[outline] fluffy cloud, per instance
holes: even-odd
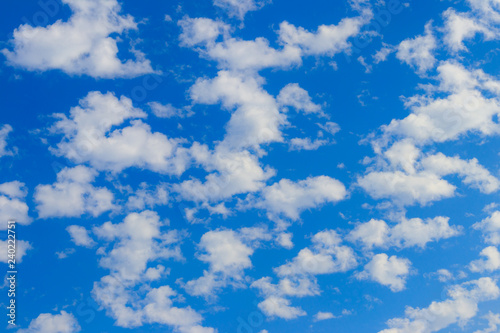
[[[482,316],[488,321],[488,327],[482,330],[478,330],[473,333],[493,333],[497,331],[498,331],[498,326],[500,326],[500,314],[495,314],[490,311],[486,316]]]
[[[314,321],[321,321],[325,320],[337,318],[331,313],[329,312],[321,312],[321,311],[314,315]]]
[[[486,248],[481,251],[480,255],[487,259],[482,259],[476,260],[471,262],[469,266],[470,270],[474,272],[494,271],[500,269],[500,253],[496,247],[492,246]]]
[[[40,314],[37,318],[32,320],[29,325],[28,329],[20,329],[16,332],[21,333],[73,333],[80,332],[81,329],[76,318],[71,314],[61,310],[60,314],[55,314],[55,315],[47,313]]]
[[[280,105],[285,106],[290,106],[294,108],[298,111],[301,111],[305,113],[317,113],[321,112],[321,106],[313,103],[307,91],[302,88],[296,83],[290,83],[282,89],[277,97],[277,101]]]
[[[137,59],[123,62],[117,57],[118,51],[118,38],[110,35],[121,34],[128,30],[137,30],[137,25],[131,15],[120,15],[121,5],[115,0],[62,0],[63,3],[69,5],[72,11],[71,17],[65,22],[58,20],[54,24],[43,27],[33,27],[28,24],[24,24],[15,29],[11,43],[13,47],[12,51],[5,49],[1,51],[7,58],[9,64],[21,67],[31,71],[59,69],[71,75],[87,75],[98,78],[133,77],[152,72],[150,63],[141,52],[131,49]]]
[[[13,154],[8,150],[7,149],[7,138],[10,132],[13,130],[11,126],[7,124],[4,124],[0,129],[0,157]]]
[[[412,39],[407,39],[401,42],[398,46],[396,56],[398,59],[416,69],[418,73],[424,73],[434,67],[436,60],[433,53],[437,46],[437,42],[432,32],[432,26],[429,22],[425,27],[425,34],[422,36],[418,36]]]
[[[198,259],[209,264],[209,270],[204,272],[203,276],[197,279],[189,281],[184,286],[188,293],[192,295],[210,297],[219,290],[229,284],[235,287],[239,287],[244,286],[244,270],[253,266],[250,258],[253,253],[255,248],[259,246],[259,240],[270,240],[271,236],[264,229],[258,228],[244,228],[238,231],[230,230],[223,230],[209,231],[203,235],[198,246],[200,250]]]
[[[3,230],[7,228],[7,221],[14,220],[18,223],[23,224],[29,224],[33,220],[28,215],[28,207],[24,200],[27,194],[24,183],[17,181],[13,181],[1,184],[0,185],[0,230]]]
[[[90,214],[95,217],[99,216],[104,212],[115,208],[113,202],[114,196],[108,189],[91,185],[97,175],[96,171],[84,166],[77,166],[73,168],[65,168],[57,174],[57,182],[51,185],[38,185],[35,190],[34,198],[37,203],[37,207],[38,213],[40,218],[61,217],[78,217],[84,214]]]
[[[307,314],[301,308],[289,306],[291,304],[290,300],[283,298],[274,296],[270,296],[263,301],[258,304],[259,309],[265,314],[270,317],[276,317],[286,319],[293,319]]]
[[[259,9],[266,4],[267,0],[213,0],[213,4],[227,11],[230,16],[237,17],[242,20],[247,12],[254,11]]]
[[[448,291],[449,298],[440,302],[433,301],[428,308],[418,308],[406,307],[406,318],[397,318],[389,320],[387,324],[390,328],[381,331],[378,333],[415,333],[413,332],[426,333],[437,332],[453,324],[458,323],[464,324],[478,313],[478,303],[489,300],[497,299],[500,295],[500,290],[494,281],[490,278],[482,278],[459,285],[452,286]]]
[[[139,118],[145,118],[146,114],[141,110],[133,107],[132,102],[129,98],[123,96],[119,98],[110,93],[90,92],[86,97],[80,100],[79,106],[71,108],[69,118],[63,114],[54,115],[61,119],[52,126],[53,133],[63,133],[64,139],[52,150],[56,155],[61,155],[77,163],[89,163],[98,170],[107,170],[118,172],[129,167],[136,167],[148,169],[162,173],[180,174],[184,171],[186,162],[185,157],[178,148],[179,140],[167,138],[164,134],[157,132],[152,132],[150,127]],[[122,128],[115,128],[127,121],[131,124]]]
[[[388,248],[393,246],[401,248],[416,246],[423,248],[430,242],[448,238],[459,235],[462,228],[449,225],[449,218],[445,217],[427,218],[425,221],[419,218],[405,219],[390,228],[385,221],[373,219],[365,223],[357,225],[348,235],[349,240],[362,243],[365,248],[370,249],[374,247]]]
[[[126,205],[128,209],[133,210],[142,210],[146,208],[152,208],[158,205],[166,205],[169,200],[169,191],[166,184],[155,185],[151,190],[146,182],[142,182],[139,187],[133,194],[128,197]]]
[[[29,242],[21,240],[16,240],[16,248],[15,259],[16,263],[18,263],[22,262],[22,258],[26,255],[27,252],[33,248],[31,244]],[[7,240],[3,241],[4,240],[0,240],[0,248],[4,249],[0,255],[0,262],[8,264],[8,260],[12,260],[8,256],[8,244],[9,244]]]
[[[364,270],[355,276],[359,279],[369,279],[389,287],[394,292],[402,291],[405,287],[407,277],[410,273],[411,262],[407,259],[402,259],[395,256],[388,257],[388,255],[382,253],[374,256],[369,263],[364,266]]]
[[[482,231],[486,242],[495,245],[500,245],[500,211],[495,211],[488,217],[479,222],[474,224],[473,227],[474,229]]]
[[[114,224],[107,222],[93,229],[94,234],[105,241],[115,243],[108,252],[103,248],[98,252],[104,255],[99,262],[101,266],[110,270],[110,274],[105,276],[95,283],[92,293],[95,299],[116,322],[117,326],[129,328],[137,327],[146,323],[172,326],[176,332],[185,333],[201,332],[206,333],[215,333],[215,329],[199,326],[204,318],[190,307],[179,308],[173,305],[173,299],[180,295],[167,285],[156,288],[152,288],[143,282],[158,279],[157,274],[166,271],[159,266],[152,270],[147,268],[148,264],[160,259],[165,260],[170,258],[182,260],[179,245],[181,238],[180,232],[173,230],[163,233],[161,229],[165,226],[156,213],[151,211],[144,211],[140,213],[131,213],[127,215],[122,223]],[[139,292],[135,289],[139,286]]]
[[[384,134],[378,144],[389,141],[391,137],[397,137],[410,138],[420,144],[455,140],[469,132],[486,136],[497,135],[500,131],[500,127],[494,119],[500,112],[500,102],[495,98],[489,98],[490,93],[498,93],[500,84],[497,80],[480,70],[467,70],[464,66],[452,61],[440,63],[437,69],[439,85],[430,86],[426,95],[417,95],[407,99],[404,105],[412,111],[410,115],[400,120],[393,119],[389,125],[385,125],[381,128]]]
[[[301,212],[307,209],[315,208],[326,203],[334,203],[343,200],[347,194],[345,187],[342,183],[335,179],[325,176],[320,176],[316,177],[312,177],[296,182],[287,179],[283,179],[276,183],[263,189],[262,192],[262,201],[257,202],[255,207],[266,209],[270,218],[277,218],[284,216],[293,220],[299,219]]]
[[[488,170],[479,164],[477,159],[463,160],[457,156],[449,157],[439,153],[432,155],[422,156],[421,152],[409,139],[396,142],[380,156],[376,160],[381,171],[370,170],[367,174],[358,179],[358,185],[370,194],[374,199],[388,198],[398,205],[412,205],[416,203],[425,205],[430,202],[454,196],[456,187],[441,177],[455,174],[461,175],[464,183],[478,189],[484,193],[491,193],[497,191],[500,187],[500,180],[490,174]]]
[[[94,240],[90,237],[88,231],[84,227],[75,225],[71,225],[66,228],[66,229],[70,235],[71,239],[75,245],[79,246],[90,247],[94,246],[96,244]]]

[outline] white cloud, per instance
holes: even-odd
[[[133,210],[142,210],[146,208],[152,208],[158,205],[166,205],[169,201],[169,191],[166,184],[160,184],[150,189],[147,183],[144,182],[139,185],[139,187],[133,194],[128,197],[126,205],[128,209]]]
[[[256,203],[255,207],[266,209],[270,218],[277,218],[284,216],[293,220],[299,219],[301,212],[307,209],[316,208],[327,203],[334,203],[342,200],[348,195],[344,185],[337,180],[326,176],[319,176],[317,177],[312,177],[296,182],[287,179],[283,179],[276,183],[263,189],[262,192],[262,200]]]
[[[325,320],[337,318],[330,312],[322,312],[320,311],[314,315],[314,321],[321,321]]]
[[[364,269],[365,270],[355,275],[359,279],[369,279],[389,287],[394,292],[398,292],[405,289],[406,281],[407,278],[410,273],[411,263],[408,259],[402,258],[402,259],[395,256],[388,257],[387,254],[382,253],[374,256],[369,263],[365,265]]]
[[[31,223],[32,219],[28,215],[29,208],[23,199],[27,196],[27,191],[24,183],[17,181],[13,181],[0,184],[0,230],[7,229],[7,221],[12,220],[16,221],[17,223],[25,225]]]
[[[427,173],[421,174],[407,174],[400,171],[371,172],[359,179],[358,184],[375,199],[389,198],[395,202],[401,204],[411,205],[417,203],[425,205],[431,202],[454,196],[456,187],[450,184],[436,175]]]
[[[432,22],[428,22],[425,27],[425,34],[421,36],[418,36],[412,39],[407,39],[401,42],[397,48],[396,58],[406,63],[417,70],[417,72],[421,74],[433,68],[436,62],[433,52],[437,47],[437,42],[432,31]]]
[[[219,7],[227,11],[229,16],[237,17],[242,20],[248,11],[255,11],[259,9],[265,5],[269,1],[265,0],[213,0],[214,5]]]
[[[296,83],[291,83],[282,88],[277,98],[277,101],[280,105],[285,106],[290,106],[296,109],[297,113],[301,111],[307,114],[310,113],[321,113],[321,106],[318,105],[312,102],[311,98],[308,92],[302,88]]]
[[[130,59],[123,63],[117,56],[119,38],[110,36],[116,34],[120,35],[129,30],[137,30],[137,25],[131,15],[120,15],[121,5],[115,0],[63,0],[62,3],[69,5],[72,11],[71,17],[65,22],[58,20],[54,24],[43,27],[33,27],[27,24],[23,24],[14,30],[13,37],[10,42],[13,46],[13,52],[6,49],[2,50],[10,65],[21,67],[31,71],[59,69],[71,75],[87,75],[98,78],[133,77],[153,72],[150,63],[141,52],[131,49],[136,57],[135,61]]]
[[[291,233],[287,233],[281,232],[283,233],[278,234],[277,239],[277,243],[283,247],[287,249],[289,249],[293,248],[294,245],[292,240],[293,234]]]
[[[209,264],[209,270],[204,272],[203,276],[194,280],[188,281],[184,286],[187,292],[192,295],[209,297],[214,296],[215,292],[228,285],[235,287],[240,287],[244,286],[244,270],[252,267],[251,257],[255,249],[259,244],[258,240],[270,240],[271,236],[267,234],[266,230],[259,228],[244,228],[238,231],[230,230],[223,230],[209,231],[203,235],[198,246],[201,252],[198,255],[198,259]]]
[[[450,8],[443,13],[443,17],[445,20],[444,30],[445,34],[444,39],[445,43],[452,52],[464,51],[468,50],[464,44],[464,41],[472,39],[478,33],[483,34],[484,38],[488,40],[495,38],[496,34],[480,21],[464,13],[457,13],[454,9]]]
[[[497,248],[493,246],[489,246],[481,251],[480,255],[487,259],[480,259],[470,262],[469,269],[474,272],[482,272],[486,271],[491,272],[500,269],[500,253]]]
[[[487,315],[483,316],[488,322],[488,327],[482,330],[478,330],[473,333],[493,333],[498,331],[498,327],[500,326],[500,314],[495,314],[490,311]]]
[[[500,295],[500,290],[494,281],[490,278],[483,278],[458,285],[452,286],[448,291],[449,298],[439,302],[433,301],[428,308],[418,308],[406,307],[406,318],[395,318],[388,321],[387,323],[390,328],[381,331],[378,333],[429,333],[439,331],[453,324],[459,323],[463,325],[477,314],[478,310],[478,303],[489,300],[497,299]]]
[[[13,130],[11,126],[7,124],[4,124],[0,129],[0,157],[8,155],[12,155],[12,151],[7,150],[7,138],[10,132]]]
[[[479,189],[482,193],[491,193],[497,191],[500,187],[500,180],[493,176],[482,166],[478,163],[477,159],[463,160],[457,156],[449,157],[439,153],[432,155],[422,156],[421,151],[408,138],[395,143],[380,156],[380,147],[375,146],[375,151],[379,153],[378,157],[373,161],[377,162],[374,167],[383,171],[370,170],[366,175],[358,178],[358,185],[370,194],[374,199],[388,198],[398,205],[411,205],[416,204],[425,205],[433,201],[454,196],[456,187],[441,177],[456,174],[461,175],[463,183]]]
[[[317,139],[313,141],[312,142],[310,138],[292,138],[290,141],[290,148],[288,148],[292,151],[309,150],[316,150],[320,147],[325,145],[329,143],[329,141],[327,140],[321,140]]]
[[[440,84],[427,87],[428,95],[417,95],[406,99],[405,104],[412,111],[410,115],[400,120],[393,119],[390,124],[381,127],[384,134],[377,144],[385,144],[392,137],[410,138],[415,142],[421,144],[454,140],[469,132],[485,136],[497,135],[500,131],[500,127],[493,118],[500,113],[500,102],[495,98],[486,98],[491,93],[498,93],[500,84],[497,80],[480,70],[467,70],[464,66],[453,61],[440,63],[437,69],[438,73],[437,79]]]
[[[129,167],[136,167],[148,169],[162,173],[179,174],[184,171],[187,157],[178,148],[179,140],[167,138],[164,134],[157,132],[152,132],[150,127],[139,118],[145,118],[146,114],[141,110],[133,107],[132,102],[129,98],[123,96],[118,98],[111,93],[90,92],[85,98],[81,99],[78,106],[71,108],[69,118],[62,114],[55,114],[60,120],[53,125],[51,130],[56,133],[63,133],[64,139],[54,148],[50,148],[55,154],[64,156],[77,163],[89,163],[98,170],[107,170],[118,172]],[[131,125],[121,128],[115,128],[129,120]]]
[[[344,51],[350,50],[351,45],[347,40],[359,34],[362,26],[368,23],[371,19],[373,15],[369,9],[364,9],[360,17],[348,18],[344,18],[336,25],[320,25],[316,32],[312,33],[301,27],[297,27],[285,21],[280,24],[279,35],[280,40],[286,45],[290,46],[299,47],[302,51],[304,55],[326,55],[331,56]]]
[[[306,315],[306,312],[299,308],[290,306],[291,301],[284,298],[273,296],[271,296],[258,304],[259,309],[265,314],[270,317],[276,317],[285,319],[289,320],[302,316]]]
[[[44,313],[40,314],[37,318],[32,320],[29,325],[28,329],[20,329],[16,332],[21,333],[73,333],[80,332],[81,328],[78,323],[77,319],[71,314],[61,310],[60,314],[54,314]]]
[[[374,247],[387,248],[392,247],[405,248],[415,246],[423,248],[430,242],[445,239],[459,235],[461,231],[461,227],[449,226],[449,218],[445,217],[436,217],[424,220],[417,218],[408,219],[404,218],[398,223],[392,227],[388,226],[386,222],[373,219],[365,223],[357,225],[349,234],[347,238],[353,242],[361,242],[365,248],[370,249]]]
[[[177,117],[181,118],[186,117],[192,115],[192,112],[188,109],[180,109],[175,107],[171,104],[163,104],[156,102],[149,102],[148,105],[155,116],[159,118],[170,118]]]
[[[96,217],[100,215],[104,212],[115,208],[113,203],[114,197],[111,191],[102,187],[95,187],[91,184],[97,175],[96,171],[84,166],[77,166],[73,168],[65,168],[57,174],[57,182],[51,185],[37,185],[34,196],[37,206],[38,213],[40,218],[61,217],[78,217],[86,213]]]
[[[28,251],[33,249],[32,244],[26,241],[16,239],[15,246],[15,262],[18,263],[22,262],[22,258],[25,256]],[[8,264],[8,260],[12,260],[13,259],[9,257],[8,248],[9,243],[6,239],[5,241],[1,240],[0,241],[0,248],[4,250],[2,252],[0,255],[0,262]]]
[[[75,245],[80,246],[88,247],[92,247],[96,244],[94,240],[90,237],[88,231],[84,227],[75,225],[71,225],[66,228],[66,229],[70,235],[71,239]]]
[[[500,211],[495,211],[488,217],[484,219],[480,222],[473,224],[473,228],[477,230],[481,230],[483,232],[483,236],[486,242],[495,245],[500,245]]]

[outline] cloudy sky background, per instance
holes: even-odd
[[[17,220],[18,302],[16,332],[168,332],[191,333],[238,332],[373,332],[390,333],[463,332],[486,333],[500,330],[500,265],[499,148],[500,82],[499,76],[500,4],[499,0],[427,1],[374,0],[300,1],[217,0],[189,1],[43,0],[39,2],[8,2],[1,23],[2,74],[0,137],[0,216],[4,253],[0,261],[7,263],[6,228],[9,217]],[[8,302],[5,283],[1,302]]]

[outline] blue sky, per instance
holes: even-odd
[[[499,76],[500,4],[499,0],[427,1],[379,0],[299,1],[229,0],[185,1],[43,0],[5,4],[0,51],[2,75],[0,137],[0,212],[3,254],[0,258],[7,272],[7,219],[17,220],[17,325],[0,324],[6,331],[23,333],[126,332],[177,332],[181,333],[366,332],[396,333],[459,332],[488,333],[500,330],[500,227],[499,188],[500,80]],[[3,284],[1,303],[6,307],[8,286]]]

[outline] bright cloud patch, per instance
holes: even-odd
[[[69,5],[73,13],[67,21],[57,20],[54,24],[43,27],[34,27],[28,24],[24,24],[15,29],[11,42],[13,50],[3,49],[2,53],[6,56],[9,64],[21,67],[31,71],[59,69],[71,75],[87,75],[98,78],[131,77],[153,72],[150,63],[141,52],[132,49],[137,59],[124,62],[117,57],[118,51],[118,38],[109,36],[116,34],[120,35],[129,30],[137,30],[137,24],[131,15],[120,15],[121,5],[115,0],[62,0],[63,4]],[[56,3],[58,10],[60,5]]]

